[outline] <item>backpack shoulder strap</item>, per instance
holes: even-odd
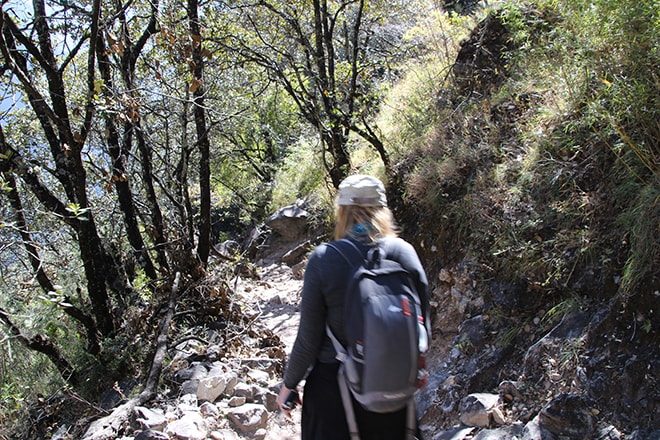
[[[345,412],[351,440],[360,440],[359,431],[356,416],[353,408],[353,404],[345,373],[345,365],[343,364],[339,366],[338,375],[338,383]]]
[[[343,363],[347,356],[348,355],[346,350],[343,346],[338,340],[326,322],[326,332],[328,336],[332,342],[336,352],[336,359],[342,363]],[[341,239],[333,242],[326,243],[326,246],[334,250],[339,253],[349,266],[349,267],[353,267],[358,262],[353,262],[340,247],[339,242],[345,241],[349,243],[354,246],[354,244],[349,240],[345,239]]]
[[[349,239],[341,239],[333,242],[325,243],[328,247],[333,249],[340,254],[351,268],[358,265],[364,260],[364,256],[358,247]],[[326,323],[326,333],[332,342],[336,352],[336,359],[343,364],[348,355],[346,348],[341,344],[328,325]],[[340,248],[344,248],[351,247],[354,252],[350,252],[351,258]]]
[[[339,362],[343,364],[346,359],[347,359],[348,355],[347,349],[341,344],[330,328],[328,324],[326,324],[326,333],[330,339],[335,349],[336,353],[335,357]]]

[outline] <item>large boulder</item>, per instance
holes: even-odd
[[[295,205],[291,205],[280,209],[276,212],[266,221],[266,225],[270,227],[273,231],[285,239],[292,242],[297,240],[304,236],[307,228],[308,223],[309,213],[303,209]]]

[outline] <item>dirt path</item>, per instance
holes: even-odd
[[[283,264],[279,266],[275,264],[258,269],[260,280],[239,279],[236,288],[236,292],[244,303],[260,314],[259,322],[277,334],[284,344],[286,353],[290,353],[297,331],[299,319],[298,303],[300,298],[300,290],[302,286],[302,280],[296,279],[291,268]],[[293,411],[293,420],[286,420],[282,414],[271,414],[267,434],[264,440],[300,440],[300,408]]]
[[[260,313],[260,322],[266,326],[278,335],[289,351],[295,339],[299,320],[298,305],[302,280],[295,279],[291,268],[286,265],[270,265],[259,269],[259,280],[243,279],[239,280],[236,287],[237,294],[243,303]]]

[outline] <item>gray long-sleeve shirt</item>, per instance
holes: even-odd
[[[284,385],[291,390],[303,379],[308,369],[317,361],[326,363],[335,362],[335,351],[331,341],[326,334],[326,322],[341,344],[346,345],[346,338],[344,328],[344,295],[348,284],[349,266],[345,259],[335,250],[324,244],[317,247],[309,256],[304,277],[300,309],[300,321],[297,336],[289,358],[284,378]],[[422,312],[426,319],[427,332],[430,336],[430,324],[428,318],[429,302],[427,290],[427,278],[418,256],[412,245],[400,238],[388,237],[381,241],[381,250],[387,258],[397,261],[413,275],[421,302]],[[368,247],[356,241],[352,241],[366,254]]]

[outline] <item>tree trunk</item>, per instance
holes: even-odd
[[[153,181],[153,174],[152,151],[147,145],[141,128],[138,122],[135,127],[138,147],[141,162],[142,178],[146,194],[146,202],[149,209],[151,220],[151,229],[146,230],[156,247],[157,259],[161,271],[168,273],[169,267],[166,251],[166,238],[162,212],[159,205]]]
[[[114,186],[123,216],[128,240],[140,267],[144,270],[147,277],[152,280],[156,279],[157,275],[152,261],[147,252],[138,224],[133,197],[126,171],[126,162],[132,149],[132,138],[131,134],[124,136],[123,148],[120,144],[120,137],[114,121],[114,114],[108,113],[105,118],[108,148],[112,161],[112,167],[109,185]],[[98,38],[96,48],[99,68],[104,84],[103,93],[109,101],[114,98],[110,92],[113,88],[113,82],[111,72],[111,64],[107,55],[108,51],[102,38]],[[129,126],[137,116],[136,110],[130,109],[126,112]]]
[[[183,109],[181,113],[181,125],[182,135],[179,161],[175,169],[176,195],[175,202],[179,212],[179,217],[182,227],[182,233],[178,236],[186,241],[188,246],[192,248],[194,241],[194,224],[192,207],[188,187],[188,177],[189,171],[191,150],[187,133],[188,123],[188,110],[189,112],[188,98],[183,103]]]
[[[192,69],[193,77],[191,88],[194,98],[194,115],[197,138],[197,144],[200,154],[199,173],[200,195],[200,217],[197,255],[201,263],[206,266],[209,257],[211,228],[210,219],[210,208],[211,204],[210,195],[210,143],[208,134],[204,104],[204,93],[203,76],[204,60],[202,48],[202,40],[198,15],[198,0],[188,0],[188,12],[191,36],[193,44],[193,65]]]
[[[110,440],[115,439],[133,413],[133,409],[137,406],[142,406],[152,399],[156,394],[164,360],[167,354],[169,332],[174,314],[177,298],[179,293],[181,274],[176,273],[169,298],[167,311],[161,320],[160,331],[156,341],[155,351],[153,356],[144,388],[141,393],[113,410],[112,414],[96,421],[90,425],[82,438],[86,440]]]
[[[19,174],[43,204],[54,213],[59,212],[71,227],[75,228],[83,266],[87,280],[87,289],[99,331],[104,335],[110,335],[114,329],[106,284],[106,277],[112,277],[115,271],[99,237],[87,198],[86,175],[81,155],[88,125],[84,125],[75,135],[70,125],[66,99],[67,95],[62,78],[63,72],[58,68],[50,41],[51,35],[46,18],[44,0],[35,0],[33,4],[35,17],[34,24],[40,47],[26,45],[27,53],[41,61],[40,66],[46,76],[49,99],[43,97],[28,74],[28,63],[23,53],[16,48],[13,37],[23,42],[29,40],[15,25],[7,14],[2,15],[3,38],[0,45],[7,67],[13,71],[23,86],[31,106],[41,124],[56,165],[55,176],[61,183],[69,203],[76,206],[81,215],[73,216],[64,208],[66,204],[57,199],[39,180],[34,170],[23,166]],[[98,18],[99,1],[95,0],[93,10],[93,29]],[[93,72],[88,72],[88,86],[93,89]],[[50,101],[53,107],[47,106]],[[89,122],[86,117],[85,124]]]
[[[28,230],[27,223],[24,215],[23,206],[13,174],[9,172],[3,172],[3,178],[7,183],[10,190],[6,194],[14,211],[14,217],[29,259],[37,280],[42,290],[46,293],[56,290],[54,286],[44,269],[37,247],[33,241],[31,235]],[[73,306],[69,297],[64,297],[64,302],[60,305],[67,314],[75,319],[86,329],[87,335],[87,352],[93,355],[100,353],[100,346],[98,338],[96,324],[92,317],[77,307]],[[0,151],[3,155],[8,153],[4,140],[4,135],[0,126]]]
[[[2,172],[3,180],[7,183],[9,190],[4,194],[8,197],[13,210],[16,227],[19,231],[29,259],[31,267],[40,286],[44,292],[54,291],[55,289],[44,269],[36,245],[32,240],[29,232],[24,214],[22,202],[19,195],[18,190],[14,176],[9,172]],[[4,146],[4,135],[0,126],[0,153],[7,155],[8,151]]]
[[[322,135],[322,142],[326,145],[326,149],[330,152],[332,158],[331,162],[324,160],[325,165],[334,187],[338,188],[340,183],[347,177],[350,171],[350,157],[346,149],[347,140],[341,127],[334,127],[333,129],[325,131]]]

